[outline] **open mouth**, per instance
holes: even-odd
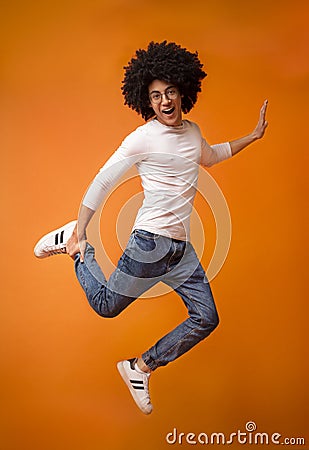
[[[162,114],[163,113],[167,115],[169,115],[173,113],[175,109],[175,107],[173,107],[168,109],[162,110]]]

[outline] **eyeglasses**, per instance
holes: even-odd
[[[149,94],[150,101],[155,104],[157,104],[161,103],[163,95],[169,100],[173,100],[177,98],[179,94],[179,92],[177,88],[173,86],[168,88],[162,93],[161,93],[158,91],[154,91]]]

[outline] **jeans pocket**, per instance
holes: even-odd
[[[145,239],[152,240],[156,239],[160,236],[157,234],[155,234],[151,232],[145,230],[135,229],[134,231],[134,235]]]
[[[139,249],[143,250],[145,252],[149,252],[153,251],[156,247],[156,240],[158,236],[154,234],[147,231],[141,230],[134,230],[134,236],[135,242]]]

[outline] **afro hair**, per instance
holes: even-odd
[[[169,43],[165,41],[160,43],[150,42],[146,51],[141,49],[136,51],[136,56],[131,59],[127,66],[124,67],[125,73],[122,90],[125,100],[125,104],[134,110],[143,117],[146,121],[155,115],[149,100],[148,87],[151,82],[156,79],[162,80],[177,86],[182,96],[182,111],[187,114],[197,101],[197,95],[201,90],[201,80],[206,77],[206,73],[202,69],[203,66],[199,60],[197,52],[192,53],[173,42]]]

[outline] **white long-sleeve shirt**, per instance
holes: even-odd
[[[197,186],[198,174],[200,164],[208,167],[232,156],[230,144],[226,143],[210,146],[201,135],[199,127],[191,121],[184,120],[180,126],[167,126],[154,119],[139,127],[124,139],[120,146],[103,166],[91,184],[83,200],[83,205],[95,211],[99,206],[108,192],[128,169],[135,164],[141,179],[144,195],[143,203],[137,214],[133,229],[140,229],[181,240],[190,240],[190,217]]]

